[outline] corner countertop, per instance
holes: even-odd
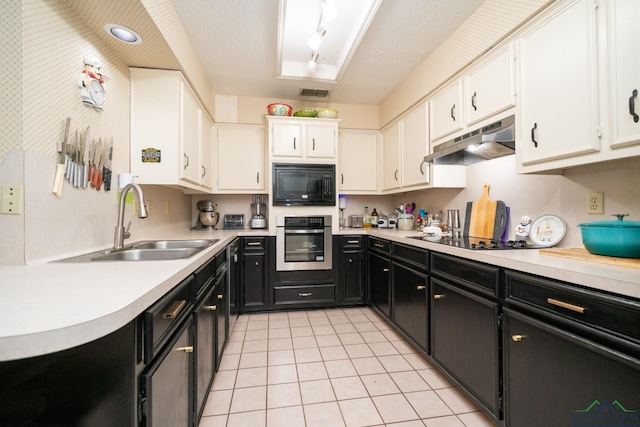
[[[51,263],[52,259],[21,266],[0,266],[0,362],[48,354],[83,344],[106,335],[127,324],[210,258],[222,250],[237,236],[268,235],[268,230],[228,230],[194,231],[186,230],[132,239],[131,242],[150,239],[180,239],[203,238],[220,239],[217,243],[187,259],[163,261],[65,263]],[[366,234],[506,268],[573,283],[634,298],[640,300],[640,270],[612,266],[543,255],[537,250],[492,251],[473,251],[406,238],[419,233],[415,231],[401,231],[394,229],[345,229],[333,231],[337,234]],[[54,258],[60,259],[80,254],[70,253]]]

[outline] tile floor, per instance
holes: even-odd
[[[252,314],[240,316],[226,348],[219,371],[216,375],[199,427],[338,427],[385,426],[408,427],[485,427],[494,425],[384,321],[372,309],[364,307]]]

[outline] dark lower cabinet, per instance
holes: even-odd
[[[214,376],[216,367],[216,319],[217,313],[216,309],[217,299],[213,282],[212,280],[208,286],[204,296],[200,298],[195,310],[196,349],[195,390],[195,410],[196,420],[200,419],[208,393],[210,389]]]
[[[640,359],[619,352],[579,335],[505,308],[504,340],[505,344],[505,397],[507,410],[505,416],[506,425],[512,427],[569,426],[640,426]]]
[[[341,243],[340,264],[340,288],[341,296],[340,301],[344,304],[361,304],[365,302],[364,281],[365,274],[364,269],[364,255],[363,244],[364,236],[357,236],[347,235],[342,237]]]
[[[119,426],[130,426],[137,425],[136,377],[135,373],[136,359],[135,345],[136,327],[134,321],[104,337],[76,347],[46,355],[24,359],[0,362],[0,426],[74,427]]]
[[[266,250],[267,246],[266,237],[243,237],[242,243],[241,281],[243,285],[242,290],[242,312],[266,310],[268,308],[267,291],[267,259]]]
[[[499,298],[500,268],[444,254],[431,252],[431,344],[431,357],[469,396],[496,423],[502,419],[501,352],[501,336],[500,332],[501,308]]]
[[[493,301],[434,278],[432,284],[431,325],[431,355],[436,362],[494,416],[495,420],[499,419],[500,408],[499,330],[498,326],[499,304]]]
[[[390,300],[390,279],[391,263],[390,259],[379,254],[370,252],[368,255],[369,269],[369,290],[370,302],[382,313],[389,319],[391,307]]]
[[[140,426],[166,427],[187,426],[193,425],[193,417],[191,395],[191,375],[193,363],[192,322],[187,320],[179,329],[152,363],[145,370],[140,376],[140,386],[142,413]]]
[[[369,302],[390,320],[391,316],[391,261],[390,257],[391,251],[391,242],[370,236],[368,239],[368,250],[367,255],[368,267],[368,272]]]
[[[221,264],[217,270],[214,290],[214,294],[216,299],[216,316],[215,351],[215,370],[218,370],[221,362],[223,353],[226,343],[228,334],[229,322],[228,306],[227,277],[228,270],[227,269],[226,264]]]
[[[417,344],[426,351],[428,350],[428,313],[427,306],[428,284],[428,275],[424,272],[413,269],[393,260],[393,307],[392,314],[394,322]]]

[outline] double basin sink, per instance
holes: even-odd
[[[142,261],[165,260],[171,260],[187,258],[209,247],[219,241],[219,239],[192,239],[190,240],[150,240],[133,243],[125,246],[118,250],[110,249],[93,252],[69,258],[62,259],[54,262],[83,262],[106,261]]]

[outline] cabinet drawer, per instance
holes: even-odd
[[[194,272],[194,294],[197,298],[201,294],[207,285],[213,278],[215,274],[215,259],[214,256]]]
[[[391,242],[386,240],[379,239],[374,237],[369,237],[368,242],[368,246],[369,250],[388,255],[390,255],[391,249]]]
[[[344,249],[361,248],[362,248],[362,244],[363,236],[357,235],[359,236],[343,236],[342,244]]]
[[[155,356],[158,351],[169,339],[173,333],[180,325],[183,319],[187,317],[192,308],[193,300],[193,276],[190,276],[178,285],[144,312],[144,362],[149,363]]]
[[[431,254],[431,268],[433,273],[441,277],[446,278],[458,284],[475,289],[487,295],[498,297],[499,282],[500,276],[500,268],[462,259],[444,254],[433,252]]]
[[[308,303],[327,302],[335,302],[335,285],[332,284],[328,285],[300,286],[292,286],[274,287],[274,301],[275,305]]]
[[[506,271],[506,302],[536,311],[540,310],[558,315],[598,329],[609,339],[611,333],[623,340],[630,340],[640,347],[640,302],[591,290],[581,288],[569,284],[531,276],[512,271]]]
[[[261,252],[265,251],[266,245],[266,237],[242,237],[243,252],[255,252],[259,251]]]
[[[393,246],[393,256],[394,260],[404,261],[406,263],[425,271],[428,270],[428,251],[405,245],[394,243]]]

